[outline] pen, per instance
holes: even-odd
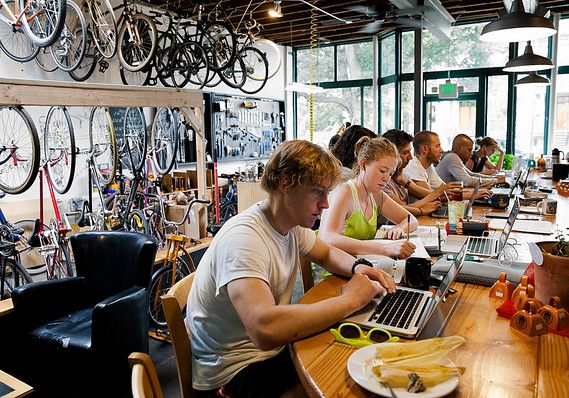
[[[410,221],[410,214],[408,214],[407,219],[407,241],[409,241],[409,233],[410,225],[409,227]]]

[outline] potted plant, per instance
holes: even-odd
[[[559,234],[556,241],[539,242],[535,244],[541,249],[543,256],[543,264],[535,266],[534,271],[536,296],[542,303],[548,303],[551,296],[559,296],[563,307],[569,310],[569,242],[564,235]]]

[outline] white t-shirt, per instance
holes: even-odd
[[[439,187],[439,186],[445,182],[440,178],[432,164],[426,169],[423,166],[419,160],[415,155],[409,162],[407,166],[403,170],[404,175],[413,180],[418,181],[423,181],[427,182],[431,189],[433,190]]]
[[[272,228],[258,203],[228,221],[215,237],[199,264],[188,300],[188,316],[186,321],[191,333],[192,359],[192,376],[194,388],[200,390],[214,389],[228,383],[234,375],[249,364],[267,359],[278,354],[284,347],[263,351],[252,342],[230,300],[227,290],[227,284],[236,279],[248,277],[261,279],[267,283],[278,305],[290,304],[295,281],[300,271],[299,255],[306,255],[315,244],[316,238],[314,231],[296,226],[284,236]]]

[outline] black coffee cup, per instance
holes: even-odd
[[[406,259],[405,270],[405,282],[408,287],[423,290],[429,290],[429,285],[431,270],[431,261],[425,258],[411,257]]]

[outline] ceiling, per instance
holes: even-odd
[[[245,21],[251,11],[254,19],[262,25],[261,36],[272,40],[281,45],[296,46],[310,45],[311,31],[311,7],[298,0],[283,0],[281,4],[283,17],[278,19],[268,16],[268,10],[273,8],[273,0],[222,0],[222,6],[233,10],[228,18],[235,28],[246,11]],[[319,11],[316,11],[317,25],[315,31],[315,36],[320,43],[354,40],[370,37],[373,33],[366,33],[358,32],[361,28],[379,19],[348,9],[353,6],[376,6],[389,10],[397,10],[388,0],[356,0],[352,1],[338,0],[306,0],[316,6],[342,19],[353,21],[350,25],[337,20]],[[439,1],[458,23],[483,19],[491,19],[496,17],[498,12],[504,9],[503,0],[441,0]],[[175,2],[168,0],[150,0],[152,4],[161,3],[174,11],[192,12],[197,1],[179,0]],[[569,0],[540,0],[539,4],[554,13],[569,13]],[[402,26],[394,21],[395,15],[387,17],[381,25],[379,34]],[[220,0],[204,0],[205,12],[209,12]],[[403,16],[407,18],[418,18],[413,16]]]

